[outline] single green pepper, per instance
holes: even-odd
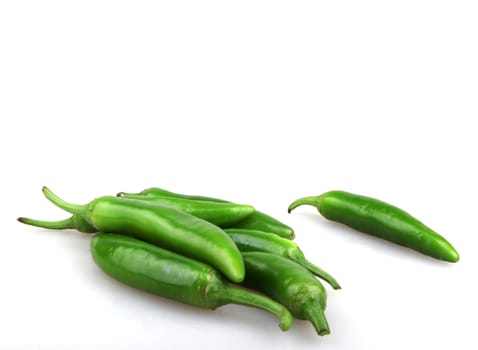
[[[218,226],[223,227],[237,223],[254,213],[254,206],[231,203],[227,203],[188,199],[184,198],[148,196],[134,195],[126,195],[121,192],[116,196],[132,199],[150,201],[171,207],[208,221]]]
[[[255,230],[245,229],[229,228],[224,230],[233,240],[241,252],[258,251],[279,255],[289,259],[301,265],[317,276],[329,283],[334,289],[339,289],[341,288],[337,281],[330,274],[308,261],[299,247],[295,242],[278,236],[272,233]]]
[[[95,262],[106,274],[126,284],[136,288],[187,304],[202,308],[215,309],[220,306],[233,303],[258,308],[272,313],[280,319],[280,328],[285,331],[291,327],[293,320],[292,316],[286,308],[269,298],[233,285],[226,282],[218,272],[210,266],[134,238],[116,234],[98,233],[91,241],[91,251]]]
[[[85,205],[78,205],[69,203],[61,199],[45,186],[42,191],[48,199],[57,206],[71,213],[80,216],[89,224],[101,232],[119,233],[132,236],[209,264],[216,268],[232,281],[239,282],[244,278],[244,265],[242,257],[234,242],[222,229],[206,221],[164,205],[138,200],[128,199],[112,196],[105,196],[97,198]]]
[[[443,237],[406,212],[385,202],[372,198],[341,191],[330,191],[318,196],[312,196],[301,198],[293,202],[288,208],[289,212],[301,205],[311,205],[317,208],[320,214],[330,220],[338,222],[357,230],[409,248],[432,257],[449,262],[458,262],[459,254],[451,244]]]
[[[276,219],[262,212],[255,210],[254,212],[243,220],[235,224],[223,226],[224,227],[245,228],[258,230],[273,233],[288,239],[292,239],[296,236],[292,228]],[[144,190],[138,193],[132,193],[120,192],[119,195],[126,197],[135,197],[139,195],[147,197],[165,197],[182,198],[196,200],[217,202],[224,203],[229,203],[231,202],[221,199],[220,199],[198,195],[188,195],[176,193],[159,188],[153,187]]]
[[[134,193],[120,192],[117,195],[119,196],[130,197],[134,198],[135,196],[154,197],[167,197],[188,199],[193,200],[208,201],[222,203],[231,203],[225,200],[216,198],[198,195],[191,195],[181,194],[169,191],[161,188],[155,187],[144,189],[144,190],[138,193]]]
[[[293,261],[278,255],[261,252],[243,252],[243,256],[246,268],[246,276],[243,283],[246,286],[262,292],[283,305],[298,319],[309,320],[313,325],[319,335],[325,335],[330,333],[329,326],[324,313],[326,305],[326,292],[322,284],[315,277],[311,272]]]

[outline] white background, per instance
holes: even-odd
[[[476,349],[477,281],[477,185],[478,9],[475,1],[167,1],[94,1],[73,2],[57,1],[3,1],[0,6],[0,133],[2,198],[0,272],[0,349],[131,349],[216,348],[239,349]],[[238,306],[226,306],[215,311],[201,310],[140,292],[111,280],[93,264],[89,251],[90,236],[72,231],[46,231],[22,225],[14,219],[20,216],[59,220],[67,215],[47,202],[40,191],[44,184],[71,202],[85,203],[97,196],[158,186],[177,192],[208,195],[250,204],[296,228],[297,241],[308,258],[333,274],[344,287],[340,292],[328,289],[327,315],[332,334],[318,338],[309,322],[297,321],[289,332],[280,332],[276,318],[262,311]],[[458,264],[447,264],[333,224],[320,217],[312,207],[302,207],[289,215],[285,209],[297,197],[319,194],[330,189],[340,189],[376,197],[402,207],[445,236],[462,255]]]

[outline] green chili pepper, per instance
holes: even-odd
[[[219,226],[228,224],[232,224],[245,218],[254,212],[254,208],[249,205],[245,205],[230,203],[209,202],[205,201],[183,199],[168,197],[153,197],[135,196],[131,195],[126,198],[131,199],[136,199],[148,201],[165,205],[184,212],[210,222]],[[75,229],[81,232],[90,233],[99,232],[86,221],[77,215],[73,215],[69,218],[64,220],[52,221],[36,220],[29,218],[17,218],[21,222],[33,226],[51,229]],[[121,192],[117,196],[122,197]]]
[[[288,239],[293,239],[295,236],[294,230],[290,227],[274,218],[262,212],[255,210],[253,213],[243,220],[233,225],[228,225],[223,227],[229,227],[253,229],[273,233]],[[187,195],[171,192],[157,187],[153,187],[144,190],[138,193],[130,193],[120,192],[119,195],[126,197],[134,197],[138,195],[149,197],[165,197],[182,198],[196,200],[226,203],[231,203],[225,200],[197,195]]]
[[[406,212],[396,207],[376,199],[341,191],[330,191],[318,196],[313,196],[301,198],[293,202],[288,208],[289,212],[301,205],[311,205],[317,208],[320,214],[330,220],[338,222],[357,230],[395,243],[412,249],[432,257],[450,262],[458,262],[459,254],[451,244],[443,237]]]
[[[319,335],[325,335],[330,333],[329,326],[324,313],[326,305],[326,293],[324,288],[320,281],[315,278],[313,274],[303,267],[296,263],[281,256],[273,254],[260,252],[243,252],[243,256],[246,268],[246,275],[243,284],[251,288],[261,291],[273,299],[279,302],[291,311],[293,316],[299,319],[309,320],[313,325]]]
[[[262,212],[257,211],[237,224],[232,227],[236,228],[253,229],[272,233],[284,238],[291,240],[295,238],[295,234],[293,229],[279,221],[273,217],[266,214]]]
[[[214,309],[223,305],[234,303],[253,307],[270,312],[280,318],[280,328],[285,331],[291,327],[293,320],[292,316],[286,308],[265,296],[237,287],[224,281],[220,274],[210,266],[169,251],[137,239],[115,234],[101,233],[94,236],[91,242],[91,251],[95,262],[106,274],[130,286],[187,304],[202,308]]]
[[[329,274],[317,266],[308,261],[297,244],[290,240],[283,238],[271,233],[256,230],[229,228],[224,230],[233,240],[241,252],[258,251],[279,255],[289,259],[301,265],[317,276],[329,283],[334,289],[339,289],[341,288],[337,281]]]
[[[200,218],[222,227],[234,224],[246,218],[254,213],[254,206],[223,202],[216,202],[200,200],[195,200],[183,198],[149,196],[133,195],[125,195],[121,192],[116,195],[118,196],[133,199],[149,201],[169,206],[176,209]]]
[[[152,187],[144,190],[138,193],[133,193],[119,192],[117,195],[119,196],[130,197],[134,198],[135,196],[154,197],[163,197],[180,198],[193,200],[208,201],[222,203],[231,203],[228,201],[216,198],[198,195],[189,195],[181,194],[173,192],[160,188],[156,187]]]
[[[38,227],[49,229],[55,229],[59,230],[68,229],[75,229],[81,232],[88,233],[94,233],[99,231],[92,226],[85,220],[81,216],[77,215],[73,215],[66,219],[55,221],[36,220],[34,219],[23,217],[19,217],[18,220],[22,223]]]
[[[85,205],[78,205],[65,202],[44,186],[43,191],[46,197],[57,206],[73,214],[80,216],[90,225],[99,231],[129,235],[199,260],[209,264],[216,268],[232,281],[239,282],[244,278],[244,265],[242,257],[234,242],[222,229],[206,221],[164,205],[143,201],[110,196],[105,196],[97,198]]]

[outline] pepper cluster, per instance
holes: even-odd
[[[319,335],[330,334],[330,329],[325,314],[327,293],[319,278],[325,281],[334,289],[340,289],[340,285],[330,274],[307,260],[298,245],[291,240],[296,236],[292,228],[249,205],[238,204],[215,198],[180,194],[157,188],[150,188],[138,193],[121,192],[114,196],[102,196],[83,206],[66,202],[44,186],[43,193],[52,203],[72,214],[69,218],[58,221],[44,221],[25,218],[17,219],[22,223],[50,229],[74,229],[87,233],[96,233],[91,242],[91,250],[94,261],[105,273],[129,285],[174,300],[199,307],[212,309],[232,303],[255,307],[272,313],[279,318],[281,330],[289,330],[294,318],[310,321]],[[457,263],[460,255],[446,239],[403,210],[379,200],[342,191],[330,191],[317,196],[298,198],[287,207],[289,212],[302,205],[313,205],[326,218],[343,224],[355,230],[387,240],[440,260]]]
[[[328,273],[307,260],[297,244],[293,243],[294,233],[292,228],[249,205],[238,204],[215,198],[178,194],[158,188],[151,188],[138,193],[121,192],[114,196],[100,196],[84,206],[64,201],[45,186],[42,191],[48,200],[71,214],[69,218],[58,221],[46,221],[23,218],[17,219],[22,223],[50,229],[75,229],[82,232],[95,234],[91,241],[91,253],[96,264],[108,275],[128,285],[177,301],[199,307],[213,309],[226,304],[234,303],[263,309],[278,316],[281,330],[289,330],[294,318],[307,320],[311,322],[319,335],[330,334],[329,326],[324,312],[326,305],[326,291],[318,277],[330,284],[335,289],[341,288],[336,280]]]

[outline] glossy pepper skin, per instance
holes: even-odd
[[[43,191],[45,195],[52,203],[65,210],[84,219],[87,223],[99,231],[129,235],[212,265],[232,281],[239,282],[244,278],[244,265],[242,257],[238,249],[230,237],[220,228],[206,221],[188,214],[160,204],[111,196],[105,196],[97,198],[85,205],[78,205],[65,202],[44,186]]]
[[[258,308],[272,313],[280,319],[280,326],[283,331],[287,330],[291,327],[293,319],[289,311],[281,305],[266,297],[229,284],[222,277],[215,269],[207,265],[134,238],[116,234],[100,233],[95,235],[91,241],[91,253],[96,264],[108,275],[126,284],[136,288],[187,304],[202,308],[215,309],[223,305],[234,303]]]
[[[303,267],[296,263],[286,258],[274,254],[259,252],[243,252],[246,269],[246,276],[243,285],[262,292],[286,307],[292,314],[296,318],[310,321],[319,335],[325,335],[331,333],[324,312],[326,305],[326,292],[322,284],[317,280],[313,274]]]
[[[294,230],[289,226],[266,214],[257,210],[253,213],[243,220],[235,224],[222,226],[223,227],[245,228],[258,230],[273,233],[288,239],[293,239],[295,236]],[[138,195],[146,197],[168,197],[188,199],[223,203],[231,203],[225,200],[198,195],[190,195],[180,194],[156,187],[152,187],[144,190],[138,193],[132,193],[120,192],[123,197],[134,197]]]
[[[290,240],[283,238],[271,233],[247,229],[230,228],[224,230],[233,240],[241,252],[259,251],[279,255],[294,261],[307,269],[315,275],[321,278],[331,285],[335,289],[339,289],[341,288],[338,282],[328,273],[306,259],[303,253],[297,244]]]
[[[458,262],[459,254],[451,244],[443,237],[403,210],[377,199],[341,191],[329,191],[321,195],[301,198],[295,201],[288,207],[289,213],[295,208],[303,204],[315,206],[321,215],[330,220],[338,222],[357,230],[409,248],[434,258],[450,262]]]
[[[215,202],[182,198],[166,197],[158,197],[135,195],[130,195],[126,196],[121,192],[116,195],[118,196],[133,199],[148,201],[165,205],[203,219],[221,227],[232,225],[248,217],[254,213],[254,207],[250,205],[237,204],[224,202]]]

